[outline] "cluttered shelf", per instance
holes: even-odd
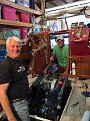
[[[28,27],[28,28],[32,26],[32,24],[23,22],[15,21],[10,20],[0,19],[0,25],[4,25],[16,27],[18,26],[19,27]],[[0,45],[6,44],[6,40],[4,39],[0,39]]]
[[[20,5],[13,2],[11,2],[7,0],[0,0],[0,4],[8,6],[10,6],[19,10],[22,10],[26,12],[35,14],[40,15],[41,15],[41,12],[36,10],[31,9],[31,8]]]
[[[40,11],[39,11],[29,8],[29,6],[27,7],[23,5],[9,1],[10,0],[0,0],[0,7],[1,11],[0,12],[1,12],[0,19],[0,27],[3,28],[1,27],[6,28],[10,27],[8,28],[12,28],[14,27],[16,29],[15,27],[21,28],[19,27],[30,28],[32,25],[30,20],[31,18],[31,14],[34,14],[41,15]],[[24,14],[23,16],[26,16],[22,18],[26,18],[23,20],[21,20],[20,16],[18,19],[17,16],[17,12],[20,12],[18,13],[23,14],[22,12],[23,10]],[[0,38],[0,45],[2,45],[6,43],[5,40],[6,39]]]

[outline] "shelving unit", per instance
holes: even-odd
[[[11,7],[16,8],[17,11],[21,11],[32,14],[41,15],[41,12],[36,10],[34,10],[28,7],[26,7],[22,5],[12,2],[11,2],[8,0],[0,0],[0,5],[3,5]],[[3,27],[8,26],[12,28],[15,27],[28,27],[28,28],[32,26],[32,24],[30,23],[21,22],[17,21],[6,20],[4,19],[0,19],[0,26],[5,26]],[[6,44],[6,40],[0,40],[0,45],[2,45]]]
[[[0,4],[3,5],[4,5],[15,8],[18,10],[24,11],[25,12],[32,13],[37,15],[41,15],[42,13],[40,11],[34,10],[24,6],[17,4],[13,2],[11,2],[7,0],[0,0]]]

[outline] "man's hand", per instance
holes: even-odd
[[[51,62],[54,61],[54,56],[51,56],[50,59]]]

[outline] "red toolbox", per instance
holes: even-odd
[[[31,23],[30,22],[30,14],[28,14],[23,12],[19,12],[20,17],[20,21],[23,22]]]
[[[14,8],[9,7],[5,6],[2,6],[2,17],[3,19],[16,21],[16,9]]]

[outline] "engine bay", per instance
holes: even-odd
[[[64,108],[69,95],[71,90],[71,88],[72,87],[68,86],[69,81],[68,83],[68,79],[67,77],[55,76],[57,77],[50,76],[46,77],[43,75],[39,75],[39,76],[36,80],[32,85],[30,88],[30,92],[28,93],[30,93],[29,106],[30,111],[31,121],[37,121],[37,119],[35,119],[35,116],[39,117],[38,121],[39,120],[45,121],[43,120],[45,119],[52,121],[59,121],[60,118]],[[44,119],[41,119],[42,118]]]

